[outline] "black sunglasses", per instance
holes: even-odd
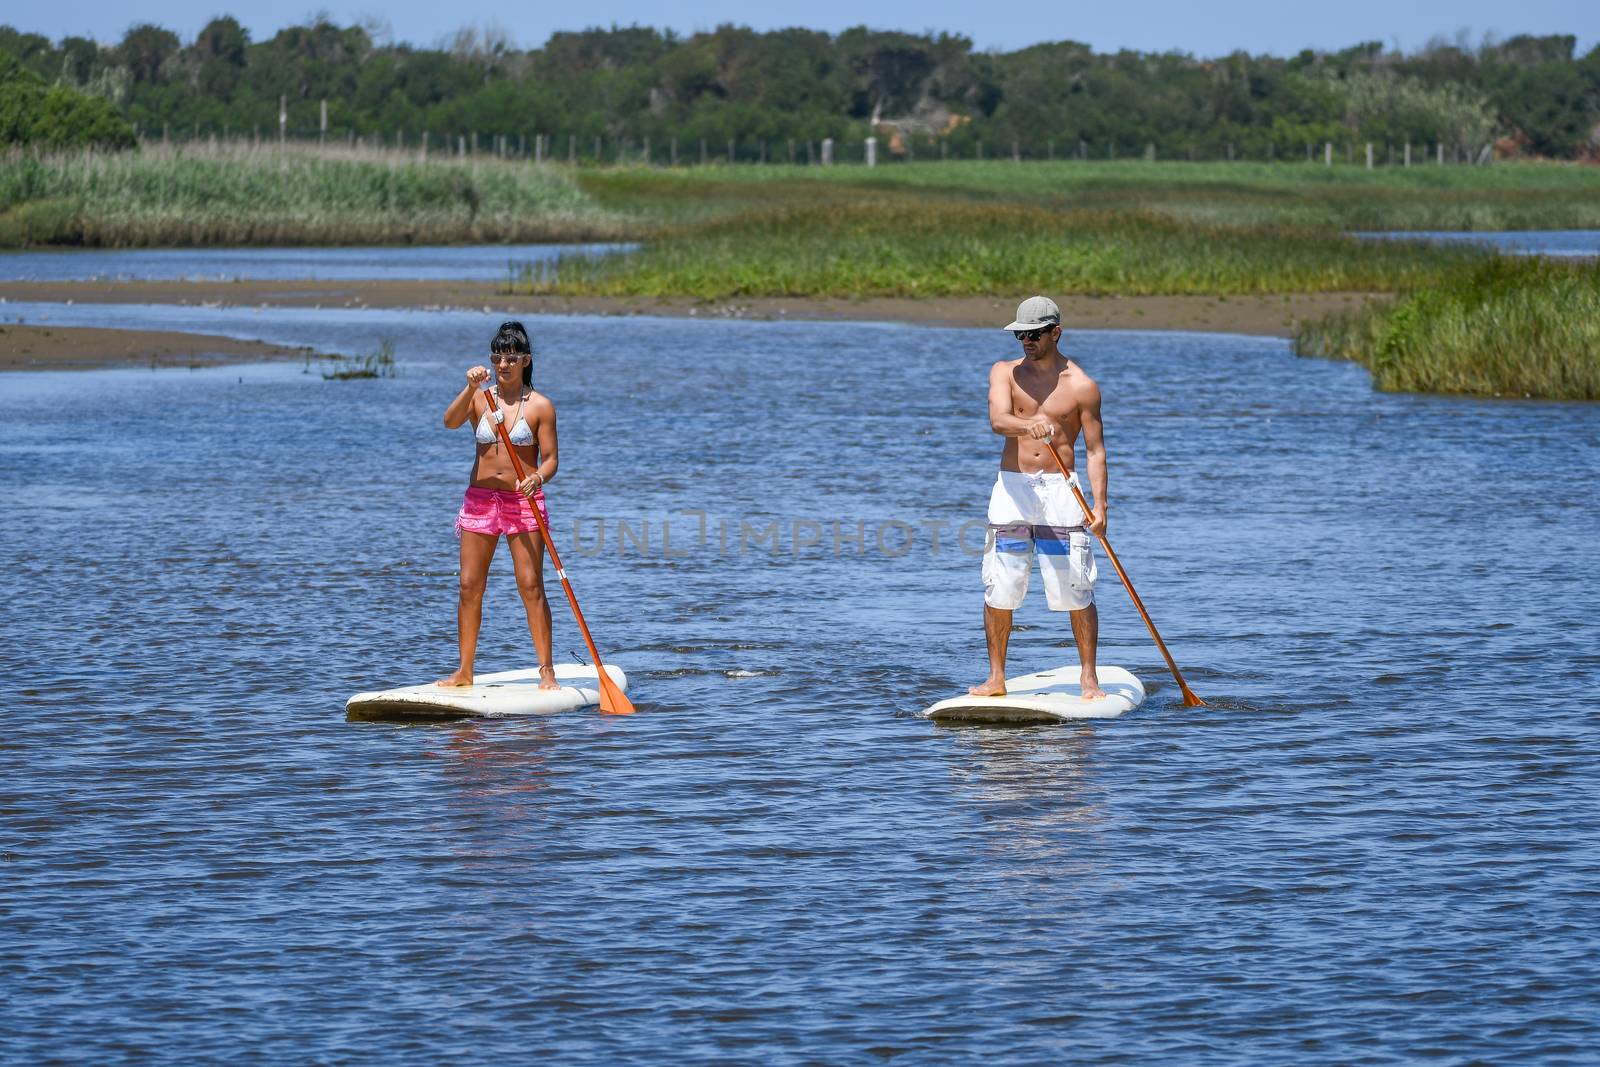
[[[1019,341],[1033,341],[1041,338],[1055,328],[1054,326],[1047,326],[1031,330],[1019,330],[1013,331],[1015,338]]]

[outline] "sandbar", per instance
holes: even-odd
[[[1008,322],[1020,296],[895,298],[742,297],[709,301],[688,297],[636,297],[560,296],[505,293],[498,283],[459,281],[240,281],[164,281],[0,282],[0,301],[152,304],[227,307],[298,307],[462,309],[500,315],[632,315],[810,321],[840,320],[897,322],[935,326],[998,327]],[[1056,295],[1067,328],[1200,331],[1290,337],[1299,321],[1355,308],[1382,295],[1359,293],[1293,293],[1249,295],[1116,296]]]
[[[0,323],[0,370],[86,370],[111,366],[196,367],[292,358],[318,358],[314,350],[228,337],[170,331],[132,330]]]

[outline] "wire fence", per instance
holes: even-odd
[[[285,125],[271,131],[161,127],[160,131],[134,127],[141,145],[282,146],[338,153],[403,153],[422,161],[432,159],[497,160],[578,166],[689,166],[770,165],[813,166],[852,165],[871,167],[911,162],[1006,161],[1018,163],[1048,161],[1301,163],[1326,166],[1398,167],[1490,164],[1495,158],[1493,144],[1430,142],[1314,141],[1241,144],[1229,141],[1199,140],[1178,146],[1076,137],[1031,141],[987,142],[980,137],[944,138],[879,137],[799,139],[620,136],[529,131],[516,134],[424,130],[361,134],[354,130],[290,129]]]

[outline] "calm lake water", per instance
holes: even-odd
[[[8,1061],[526,1061],[1290,1063],[1593,1062],[1600,980],[1600,642],[1594,613],[1600,407],[1375,394],[1357,366],[1295,359],[1284,342],[1224,336],[1070,333],[1069,350],[1104,385],[1114,543],[1193,688],[1215,706],[1188,710],[1103,560],[1103,660],[1133,668],[1154,691],[1121,720],[1046,728],[939,728],[915,713],[983,675],[979,562],[952,539],[983,508],[1000,449],[983,415],[987,365],[1012,350],[1002,332],[859,325],[564,318],[533,320],[538,382],[559,405],[563,464],[549,497],[569,572],[602,652],[628,671],[638,714],[433,726],[345,723],[341,704],[353,690],[436,677],[453,663],[454,517],[471,461],[467,431],[443,431],[439,415],[498,324],[491,315],[349,311],[7,307],[8,316],[81,324],[203,329],[360,352],[391,338],[402,366],[396,379],[332,382],[297,365],[0,377],[0,663],[11,690],[0,750],[0,1055]],[[505,552],[492,575],[479,670],[532,665]],[[1046,612],[1036,581],[1011,647],[1014,672],[1074,661],[1066,618]],[[557,655],[583,646],[556,592]]]
[[[1423,240],[1438,243],[1469,243],[1482,245],[1504,253],[1561,257],[1600,257],[1600,230],[1553,230],[1547,231],[1463,232],[1459,231],[1409,231],[1358,233],[1360,237],[1391,240]]]
[[[511,245],[316,248],[110,249],[0,252],[0,279],[27,281],[148,280],[455,280],[500,281],[531,266],[549,264],[564,256],[593,255],[629,247],[615,244],[523,244]]]

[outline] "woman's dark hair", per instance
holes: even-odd
[[[510,354],[531,355],[531,345],[528,334],[522,323],[512,320],[501,324],[498,331],[491,342],[490,349],[492,354]],[[531,359],[523,365],[523,384],[531,387],[532,379]]]

